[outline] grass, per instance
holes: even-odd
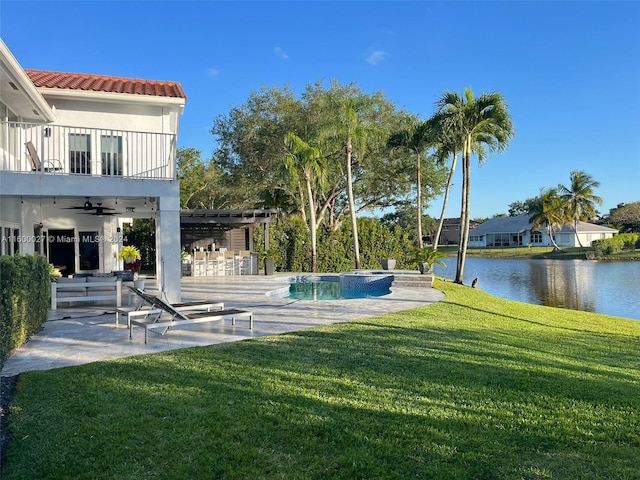
[[[501,258],[518,259],[550,259],[575,260],[596,259],[600,261],[635,260],[640,260],[640,249],[609,254],[599,254],[595,248],[589,247],[582,248],[578,247],[562,247],[560,251],[554,251],[554,247],[543,246],[501,247],[469,248],[467,251],[467,257]],[[457,246],[445,246],[438,249],[450,255],[457,255]]]
[[[195,348],[20,375],[10,415],[12,437],[3,474],[3,479],[193,479],[197,478],[244,479],[639,479],[640,417],[640,322],[595,314],[525,304],[503,300],[471,288],[437,281],[447,299],[434,305],[400,313],[281,335],[201,348]]]

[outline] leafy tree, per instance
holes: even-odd
[[[587,221],[596,218],[597,214],[595,206],[603,203],[602,197],[595,195],[594,191],[600,184],[590,175],[581,171],[572,171],[570,174],[570,186],[558,185],[558,191],[561,199],[564,204],[566,215],[566,219],[573,224],[574,232],[581,248],[583,248],[577,230],[578,221]]]
[[[628,204],[622,203],[609,211],[608,222],[613,225],[622,233],[627,233],[640,232],[640,201],[636,201]]]
[[[408,175],[406,162],[390,157],[385,141],[389,131],[397,128],[406,114],[401,115],[393,104],[380,93],[364,94],[355,84],[343,85],[335,81],[326,89],[320,81],[308,86],[298,99],[290,89],[265,88],[253,93],[244,104],[231,109],[230,113],[216,118],[212,130],[218,145],[212,160],[218,170],[220,183],[235,186],[226,198],[232,208],[253,208],[257,205],[283,208],[288,212],[297,210],[303,212],[307,197],[297,186],[284,184],[278,176],[287,151],[282,140],[289,131],[321,150],[326,164],[326,184],[316,192],[318,205],[317,224],[325,223],[332,229],[339,228],[344,218],[350,211],[347,189],[346,160],[346,142],[343,118],[346,103],[353,99],[363,99],[372,104],[371,108],[358,111],[359,130],[376,126],[381,134],[367,137],[364,145],[352,139],[352,148],[356,155],[351,162],[354,205],[356,213],[375,208],[395,205],[411,187],[411,179]]]
[[[511,118],[508,112],[506,102],[500,93],[485,93],[474,99],[471,88],[464,88],[464,97],[452,92],[445,92],[437,103],[437,120],[446,138],[452,139],[453,145],[462,145],[462,173],[463,179],[461,209],[461,224],[455,283],[462,283],[469,233],[470,206],[471,158],[472,153],[476,153],[480,166],[486,161],[486,147],[491,152],[500,152],[507,148],[510,138],[515,134]]]
[[[396,226],[400,228],[408,234],[411,239],[417,237],[417,226],[415,221],[416,213],[416,206],[407,202],[397,206],[394,211],[385,214],[380,218],[381,223],[392,231]],[[424,214],[422,218],[423,232],[424,236],[431,235],[436,229],[436,221],[431,216]]]
[[[531,210],[537,208],[537,203],[539,203],[540,197],[536,197],[532,198],[529,198],[523,201],[517,201],[513,202],[508,205],[508,216],[511,217],[517,216],[523,214],[530,214]]]
[[[220,171],[214,163],[202,161],[201,151],[194,148],[179,148],[177,152],[177,177],[180,182],[180,196],[181,208],[185,209],[204,208],[226,208],[230,202],[230,198],[234,196],[234,189],[221,178]]]

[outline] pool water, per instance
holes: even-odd
[[[390,293],[390,282],[385,285],[376,286],[376,288],[350,288],[340,282],[339,277],[333,278],[324,278],[316,280],[295,280],[290,283],[288,298],[303,300],[323,300],[354,299],[384,296]]]

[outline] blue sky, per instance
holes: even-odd
[[[584,170],[602,184],[597,192],[605,201],[599,211],[604,214],[619,203],[640,200],[640,31],[640,2],[586,1],[559,2],[427,1],[276,2],[148,1],[35,2],[2,0],[0,7],[0,35],[24,68],[179,81],[189,98],[180,125],[179,147],[196,147],[208,159],[216,146],[210,131],[214,117],[241,103],[262,86],[289,86],[299,94],[307,84],[335,79],[344,83],[357,82],[364,92],[381,91],[398,106],[426,118],[433,113],[434,103],[444,90],[461,91],[470,86],[476,95],[497,90],[505,96],[517,131],[507,152],[490,156],[485,166],[473,169],[471,217],[486,217],[506,212],[511,202],[536,196],[542,188],[568,183],[571,170]],[[459,215],[459,171],[454,183],[448,216]],[[438,216],[441,199],[435,199],[427,213]]]

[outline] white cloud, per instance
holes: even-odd
[[[279,47],[275,47],[274,50],[275,54],[279,56],[281,58],[285,60],[289,58],[288,54],[281,48]]]
[[[377,50],[367,57],[366,61],[371,65],[375,65],[385,59],[388,55],[385,51]]]
[[[210,76],[218,76],[220,73],[221,72],[217,69],[213,68],[209,68],[208,70],[207,68],[207,74]]]

